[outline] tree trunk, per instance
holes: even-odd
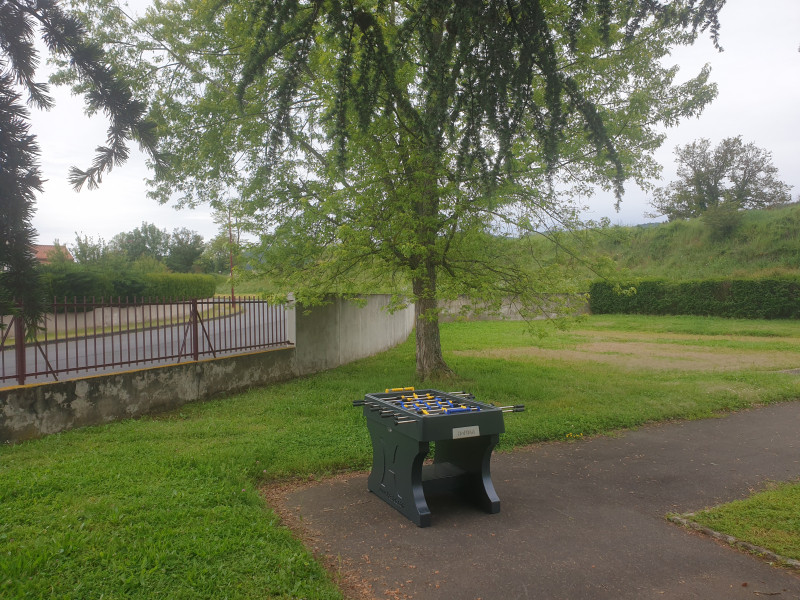
[[[435,267],[429,266],[426,270],[426,276],[414,277],[413,282],[413,290],[415,297],[416,363],[416,374],[422,380],[434,378],[446,378],[454,375],[453,371],[448,367],[443,358],[441,346],[439,327],[439,316],[436,297],[436,274]]]

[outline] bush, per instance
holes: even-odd
[[[735,204],[731,202],[726,202],[722,204],[708,209],[702,216],[702,220],[709,232],[709,237],[712,242],[721,242],[729,239],[741,227],[744,217],[743,212],[739,211]]]
[[[146,283],[146,290],[143,296],[170,299],[208,298],[214,296],[216,289],[216,278],[211,275],[176,273],[148,273],[143,276]]]
[[[602,281],[594,282],[590,288],[590,309],[593,314],[614,314],[687,315],[769,319],[786,318],[800,318],[800,279],[792,278],[703,280],[672,282],[661,280],[646,280],[626,286],[616,286]]]
[[[107,271],[82,267],[73,263],[59,263],[40,267],[45,298],[49,301],[54,298],[71,300],[75,297],[79,300],[97,298],[95,299],[107,298],[115,294],[113,271]]]
[[[130,270],[124,272],[87,267],[72,263],[40,266],[47,299],[57,298],[97,300],[118,298],[132,300],[136,298],[173,299],[206,298],[214,295],[216,287],[216,279],[209,275],[162,273],[138,273]]]

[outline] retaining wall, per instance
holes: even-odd
[[[470,321],[499,321],[503,320],[520,321],[525,319],[520,313],[520,305],[511,300],[504,300],[499,308],[495,310],[491,310],[484,304],[474,301],[464,295],[454,300],[446,301],[440,301],[439,306],[441,311],[440,322],[448,322],[465,320]],[[536,320],[556,317],[564,312],[564,305],[568,306],[578,314],[589,314],[589,307],[586,297],[580,294],[570,295],[551,294],[542,298],[540,308],[541,312],[538,316],[528,317]]]
[[[287,312],[287,327],[293,346],[234,356],[160,367],[155,367],[57,382],[0,388],[0,443],[13,443],[83,426],[94,425],[174,409],[184,404],[329,369],[378,353],[404,341],[414,327],[414,306],[389,315],[383,308],[389,303],[389,296],[369,296],[364,307],[338,299],[325,306],[304,310],[301,306]]]

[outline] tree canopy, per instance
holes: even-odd
[[[140,226],[128,232],[122,232],[115,235],[111,240],[110,244],[111,248],[124,254],[128,261],[132,262],[144,257],[149,257],[159,261],[163,260],[169,254],[171,241],[170,234],[164,229],[159,229],[155,224],[144,222]]]
[[[659,214],[666,215],[671,220],[701,216],[710,210],[723,206],[735,210],[762,208],[787,203],[791,200],[790,191],[791,187],[777,178],[778,170],[773,164],[771,152],[756,146],[753,142],[744,143],[740,135],[724,139],[712,150],[710,140],[703,138],[675,149],[678,179],[656,190],[651,204]]]
[[[201,235],[196,232],[185,228],[176,228],[170,236],[168,253],[165,259],[165,264],[171,271],[175,272],[186,273],[191,272],[195,264],[204,253],[206,246]]]
[[[207,3],[196,0],[157,2],[144,18],[133,21],[107,3],[101,17],[86,9],[83,14],[99,39],[120,42],[113,57],[123,71],[137,77],[151,99],[151,111],[172,168],[153,178],[153,195],[165,201],[177,195],[183,203],[220,202],[234,195],[261,242],[251,256],[309,303],[332,291],[357,292],[379,287],[416,303],[417,371],[421,378],[447,373],[438,334],[438,300],[464,294],[493,306],[510,297],[533,315],[554,283],[559,276],[497,240],[498,236],[529,234],[573,225],[580,206],[573,200],[597,184],[621,196],[624,179],[647,180],[659,172],[651,153],[664,141],[658,127],[698,113],[716,94],[706,69],[682,83],[675,82],[678,69],[664,64],[672,47],[693,42],[701,31],[709,31],[716,43],[722,0],[603,0],[419,1],[408,2],[309,0]]]
[[[139,226],[130,231],[117,233],[107,244],[102,238],[95,240],[85,235],[81,236],[76,233],[74,244],[70,245],[75,261],[83,266],[115,270],[140,270],[149,268],[153,270],[167,270],[178,273],[201,272],[226,272],[229,268],[228,233],[224,233],[225,255],[224,265],[216,255],[216,249],[212,250],[213,240],[206,244],[199,233],[184,227],[174,228],[171,234],[151,223],[144,222]]]
[[[77,190],[83,186],[96,187],[104,174],[127,159],[129,141],[133,139],[152,156],[154,167],[163,166],[156,150],[156,140],[152,124],[144,118],[148,105],[134,98],[129,86],[106,61],[102,48],[88,38],[85,25],[61,8],[56,0],[0,0],[0,198],[2,202],[0,213],[0,316],[14,312],[17,301],[22,304],[29,331],[33,331],[41,308],[38,287],[34,285],[36,263],[31,247],[36,234],[31,222],[35,209],[36,194],[42,191],[42,180],[38,165],[39,149],[30,130],[30,113],[23,101],[37,109],[48,109],[52,104],[47,84],[36,82],[36,71],[40,59],[34,43],[38,35],[51,54],[69,61],[74,80],[86,98],[87,112],[103,112],[110,122],[105,146],[98,146],[93,164],[84,170],[73,168],[69,178]]]

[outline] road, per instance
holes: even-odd
[[[160,327],[147,326],[142,323],[168,320],[158,315],[148,322],[144,319],[124,322],[109,325],[101,318],[98,325],[87,323],[82,332],[75,327],[69,340],[26,345],[26,384],[77,378],[84,376],[133,370],[138,368],[193,361],[194,329],[188,319],[178,324]],[[229,300],[218,300],[213,302],[204,302],[199,310],[201,317],[197,327],[198,357],[205,358],[233,354],[281,344],[286,338],[284,309],[253,301],[240,302],[238,310],[232,314],[222,309],[229,307]],[[0,352],[0,387],[17,385],[15,350],[13,344]]]

